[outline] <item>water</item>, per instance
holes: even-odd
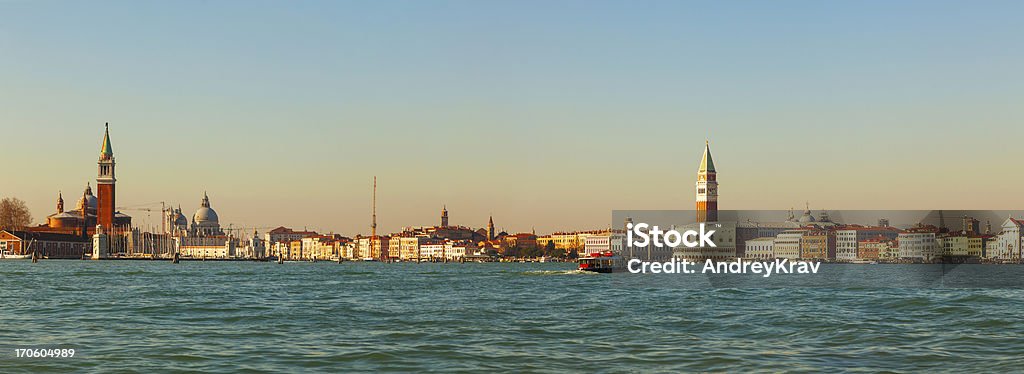
[[[961,288],[953,279],[1016,279],[1024,267],[969,265],[948,269],[909,265],[824,265],[820,275],[805,278],[776,276],[766,279],[749,276],[583,274],[572,271],[573,264],[468,264],[286,263],[97,261],[49,261],[33,264],[27,261],[0,261],[0,372],[79,371],[193,371],[234,372],[257,371],[532,371],[536,372],[593,371],[696,371],[779,370],[1023,371],[1020,353],[1024,347],[1024,290],[1015,287]],[[14,347],[62,346],[76,348],[75,359],[14,358]]]

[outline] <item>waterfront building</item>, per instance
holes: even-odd
[[[697,223],[718,221],[718,188],[717,175],[715,167],[709,147],[709,144],[706,140],[705,149],[698,170],[695,186],[696,192],[696,208],[697,214],[696,221]]]
[[[859,243],[871,238],[883,237],[890,240],[894,240],[898,236],[899,230],[891,227],[874,227],[855,225],[841,226],[835,230],[836,242],[836,254],[835,259],[841,261],[851,261],[858,258],[858,247]]]
[[[1001,231],[998,237],[996,246],[989,257],[1006,260],[1020,260],[1024,251],[1021,246],[1024,245],[1024,220],[1008,217],[1001,226]]]
[[[943,256],[950,259],[965,258],[982,258],[985,254],[986,243],[992,240],[996,236],[981,234],[974,234],[966,230],[958,233],[943,235],[939,235],[936,240]]]
[[[884,260],[891,261],[899,258],[898,248],[896,238],[891,238],[887,236],[880,235],[875,237],[865,239],[858,242],[856,259],[865,260]]]
[[[889,241],[884,241],[879,244],[879,259],[893,261],[899,259],[899,244],[898,240],[893,240]]]
[[[34,252],[41,257],[55,259],[80,259],[90,252],[92,247],[92,241],[88,238],[75,234],[69,234],[49,232],[14,231],[0,230],[0,252],[15,255],[28,255]]]
[[[774,257],[781,259],[789,259],[794,260],[800,258],[801,254],[801,238],[806,232],[806,230],[788,230],[776,236],[773,245]]]
[[[824,260],[835,259],[836,251],[836,240],[835,231],[819,229],[813,229],[805,232],[800,238],[801,259],[811,259]]]
[[[294,240],[288,243],[288,249],[286,257],[290,260],[304,260],[303,251],[302,239],[298,240]]]
[[[898,234],[897,239],[899,247],[899,258],[908,260],[929,262],[938,257],[941,253],[936,240],[936,236],[938,229],[931,225],[912,228]]]
[[[445,241],[440,239],[426,238],[420,245],[419,253],[420,252],[421,259],[440,260],[444,258],[445,252]]]
[[[239,243],[236,238],[225,236],[218,236],[216,237],[178,237],[179,242],[178,246],[179,256],[188,258],[219,259],[228,259],[236,257],[236,249]]]
[[[307,237],[299,240],[299,256],[297,259],[301,260],[328,259],[333,248],[333,242],[329,236],[318,235],[320,236]],[[323,256],[325,251],[328,256]]]
[[[369,236],[364,237],[360,236],[355,239],[357,241],[356,252],[356,256],[361,259],[365,258],[382,259],[390,257],[387,252],[390,250],[390,236],[379,236],[379,235],[372,238]]]
[[[445,241],[444,246],[444,258],[451,260],[458,260],[470,256],[480,255],[479,247],[470,241]]]
[[[289,243],[292,241],[319,235],[317,232],[304,230],[302,231],[297,231],[281,226],[283,227],[278,227],[267,232],[264,236],[265,241],[269,243]]]
[[[514,247],[518,248],[521,250],[533,250],[537,248],[537,236],[531,233],[517,233],[519,234],[505,236],[502,240],[503,248],[506,249]]]
[[[611,252],[621,255],[628,256],[624,252],[626,245],[626,237],[623,233],[610,231],[606,233],[598,235],[592,235],[585,238],[584,249],[581,255],[588,255],[596,253]]]
[[[882,248],[889,239],[882,237],[875,237],[862,240],[858,242],[856,258],[864,260],[877,260],[881,258]]]
[[[600,230],[598,231],[564,232],[556,232],[549,235],[541,236],[537,237],[537,243],[538,247],[545,248],[549,243],[554,243],[554,248],[574,252],[581,253],[585,247],[585,239],[591,236],[606,234],[608,230]]]
[[[387,252],[389,259],[401,259],[401,239],[403,236],[403,234],[392,234],[388,243],[389,248]]]
[[[340,249],[342,257],[348,259],[355,259],[359,258],[357,248],[359,243],[355,240],[351,240],[341,245]]]
[[[422,236],[412,236],[408,237],[400,237],[396,241],[393,237],[391,243],[399,243],[399,258],[403,260],[414,260],[423,257],[420,251],[420,245],[429,238]]]
[[[743,254],[743,258],[754,259],[769,259],[774,258],[774,249],[775,237],[760,237],[758,238],[750,239],[745,241],[745,250]]]

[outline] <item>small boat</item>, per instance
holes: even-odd
[[[29,255],[21,255],[10,253],[6,252],[0,252],[0,260],[14,260],[29,259],[33,256]]]
[[[578,270],[599,273],[605,273],[622,272],[626,270],[625,261],[622,257],[610,251],[600,252],[592,253],[578,259]]]
[[[366,257],[362,259],[362,261],[367,262],[377,262],[378,260],[372,257]]]

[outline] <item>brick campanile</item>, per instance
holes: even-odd
[[[98,168],[97,187],[98,191],[97,202],[97,223],[103,226],[105,230],[110,230],[113,226],[114,222],[115,202],[115,162],[112,147],[109,136],[108,123],[105,127],[105,132],[98,164]]]
[[[696,200],[697,222],[714,222],[718,221],[718,183],[716,179],[716,172],[708,142],[706,141],[704,153],[698,170],[696,186]]]

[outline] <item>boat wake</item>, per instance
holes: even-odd
[[[536,270],[534,271],[527,271],[522,274],[529,275],[541,276],[548,275],[595,275],[599,273],[577,270]]]

